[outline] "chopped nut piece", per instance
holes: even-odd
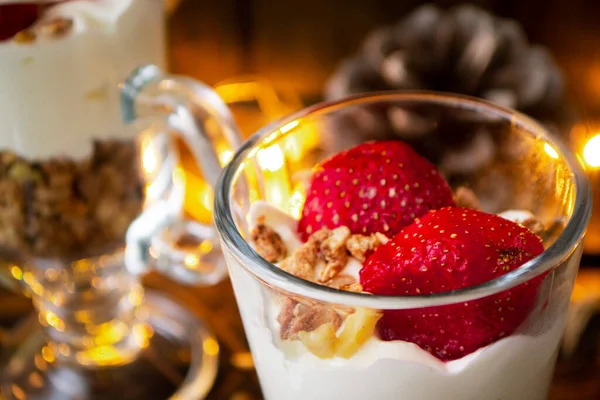
[[[314,241],[309,241],[294,251],[291,256],[283,260],[280,265],[281,269],[298,277],[310,281],[314,281],[315,267],[317,263],[318,247]]]
[[[345,267],[347,260],[347,255],[343,254],[346,258],[346,261],[340,260],[334,260],[327,263],[325,267],[321,272],[319,279],[319,282],[324,283],[328,281],[338,275],[341,270]]]
[[[287,249],[280,236],[274,230],[263,223],[264,218],[262,218],[252,232],[251,237],[255,244],[258,254],[266,260],[272,263],[278,262],[284,259],[287,254]]]
[[[341,326],[342,320],[341,316],[333,310],[319,305],[309,306],[290,300],[294,303],[285,303],[280,312],[278,319],[281,325],[280,336],[282,340],[294,340],[298,338],[298,332],[305,331],[310,333],[322,325],[328,323],[332,324],[336,331]]]
[[[314,241],[315,242],[319,245],[326,240],[332,235],[332,231],[327,228],[323,228],[313,234],[309,239],[310,241]]]
[[[380,233],[376,233],[369,236],[359,235],[361,234],[355,234],[350,236],[346,243],[346,249],[353,257],[362,262],[366,259],[367,253],[376,249],[379,245],[387,243],[389,239],[384,235]]]
[[[331,231],[331,235],[324,240],[321,245],[321,250],[327,253],[335,253],[344,248],[344,246],[351,234],[349,228],[342,226]]]
[[[455,201],[458,207],[468,208],[478,210],[482,207],[477,196],[474,191],[464,186],[459,186],[456,191],[454,195]]]
[[[350,231],[348,227],[343,226],[337,228],[332,231],[330,236],[321,243],[321,252],[324,258],[326,265],[319,278],[320,282],[326,282],[335,277],[346,265],[348,261],[348,256],[345,245],[347,240],[350,236]]]
[[[341,333],[336,344],[336,354],[341,357],[346,358],[350,358],[373,334],[376,325],[382,314],[374,310],[363,308],[357,308],[355,312],[347,317],[345,321],[344,328]]]
[[[528,229],[533,233],[538,236],[542,234],[544,232],[545,228],[544,224],[534,217],[532,217],[520,223],[520,224]]]
[[[295,316],[295,311],[296,307],[299,303],[289,297],[285,296],[286,297],[282,297],[281,306],[277,319],[282,328],[281,331],[283,332],[285,327],[289,326],[291,322]]]

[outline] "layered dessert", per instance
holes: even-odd
[[[0,106],[0,148],[12,150],[31,159],[41,159],[62,155],[78,159],[91,155],[93,141],[116,136],[121,124],[118,84],[130,74],[132,70],[144,64],[153,63],[164,67],[165,59],[163,0],[80,0],[58,1],[20,0],[0,0]]]
[[[570,282],[545,273],[513,288],[474,300],[439,306],[386,310],[336,305],[283,292],[271,291],[262,306],[265,321],[258,323],[244,322],[266,399],[381,399],[540,400],[546,398],[564,322],[564,304],[570,290]],[[299,221],[263,201],[253,203],[248,219],[253,247],[263,258],[298,278],[339,290],[386,296],[421,296],[467,288],[488,282],[514,270],[544,252],[544,224],[527,210],[508,210],[497,215],[482,211],[475,193],[464,187],[452,190],[434,166],[402,141],[366,143],[333,156],[317,166],[312,175]],[[243,315],[248,313],[244,304],[239,304]]]
[[[140,170],[140,146],[135,129],[125,129],[121,122],[119,84],[138,66],[149,63],[164,66],[165,54],[163,0],[0,0],[0,249],[44,257],[78,257],[82,255],[101,254],[116,243],[122,243],[127,227],[140,212],[144,198],[144,180]]]

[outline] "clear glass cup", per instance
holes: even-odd
[[[552,140],[541,125],[518,113],[470,98],[430,93],[393,93],[361,96],[308,108],[262,129],[242,146],[221,176],[215,198],[215,217],[230,275],[265,399],[391,399],[530,400],[546,399],[582,249],[581,243],[590,216],[591,198],[589,184],[576,158],[561,144]],[[496,213],[511,209],[530,210],[544,225],[543,239],[546,250],[541,255],[506,275],[474,287],[432,295],[396,297],[342,291],[302,280],[281,270],[259,256],[250,243],[249,212],[254,201],[262,200],[297,218],[302,204],[307,172],[329,154],[314,148],[301,153],[288,142],[301,143],[307,129],[320,131],[320,141],[334,140],[344,148],[352,146],[356,137],[372,137],[389,128],[437,165],[453,187],[468,186],[478,195],[484,211]],[[371,316],[396,310],[421,309],[438,312],[456,312],[456,304],[472,301],[492,301],[532,279],[543,279],[535,307],[521,326],[512,334],[458,360],[443,362],[411,344],[399,341],[384,342],[371,336],[354,354],[347,352],[347,338],[373,324]],[[323,360],[310,335],[284,340],[281,327],[289,328],[290,318],[300,318],[308,312],[336,314],[345,321],[333,340],[336,356]],[[482,143],[482,134],[487,144],[484,151],[468,152]],[[323,326],[317,323],[306,329],[313,332]]]
[[[230,152],[239,145],[238,133],[228,108],[209,87],[189,79],[165,75],[161,69],[166,63],[165,30],[165,0],[17,0],[0,2],[0,284],[32,298],[36,315],[17,329],[23,339],[0,373],[0,397],[10,399],[170,398],[199,399],[208,393],[216,376],[219,350],[218,342],[195,315],[160,292],[142,289],[140,275],[155,269],[183,284],[212,284],[224,278],[226,270],[213,224],[183,218],[187,186],[177,145],[183,143],[208,187],[214,185],[220,172],[219,149]]]
[[[39,325],[15,353],[3,371],[1,383],[2,396],[10,399],[87,398],[204,398],[216,377],[219,347],[213,336],[196,316],[164,295],[143,289],[139,276],[154,269],[184,284],[209,285],[220,281],[227,274],[214,226],[183,218],[186,176],[179,164],[178,142],[184,142],[209,185],[214,185],[222,167],[213,149],[227,144],[229,151],[238,146],[238,133],[228,109],[212,89],[190,79],[165,75],[157,66],[147,65],[134,71],[121,86],[121,111],[127,124],[101,137],[80,135],[88,139],[86,154],[73,155],[69,140],[54,148],[55,153],[44,156],[34,155],[38,145],[16,148],[5,146],[0,148],[0,172],[2,227],[0,234],[0,262],[4,283],[32,298]],[[131,386],[131,381],[142,379],[149,384]],[[84,145],[74,137],[75,145]]]

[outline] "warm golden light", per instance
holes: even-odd
[[[30,290],[35,294],[39,296],[42,296],[44,292],[44,289],[42,285],[35,279],[34,275],[30,272],[24,272],[22,277],[23,281],[27,284]]]
[[[25,392],[18,386],[14,384],[12,384],[11,387],[11,391],[13,396],[18,400],[25,400],[26,398]]]
[[[47,280],[51,282],[53,282],[57,281],[60,275],[59,271],[54,268],[48,268],[45,272],[44,274]]]
[[[252,356],[250,352],[239,352],[232,355],[231,359],[231,363],[235,368],[243,370],[250,370],[254,368],[254,364]]]
[[[289,205],[289,212],[291,216],[295,219],[300,219],[305,198],[305,194],[301,187],[297,187],[292,194],[290,198]]]
[[[116,320],[111,320],[111,321],[98,325],[91,323],[86,325],[86,331],[93,336],[93,340],[89,344],[90,347],[114,344],[122,340],[129,332],[127,325],[124,322]]]
[[[176,167],[173,172],[173,181],[175,186],[181,187],[185,187],[186,181],[186,175],[184,170],[180,167]]]
[[[184,265],[189,269],[197,269],[200,263],[199,257],[193,254],[189,254],[185,257],[184,261]]]
[[[276,144],[259,150],[256,155],[259,166],[263,173],[265,196],[266,201],[282,210],[286,210],[289,204],[290,190],[291,192],[289,175],[285,166],[285,162],[283,153],[279,145]]]
[[[51,363],[55,360],[54,353],[50,347],[48,346],[44,346],[42,349],[41,353],[43,358],[46,362]]]
[[[166,9],[169,14],[175,11],[176,7],[177,8],[181,2],[181,0],[167,0],[165,1],[166,5]]]
[[[75,314],[75,319],[77,322],[84,323],[84,324],[91,323],[92,319],[92,314],[90,311],[86,310],[81,310],[83,311],[76,311]]]
[[[78,352],[76,358],[78,362],[84,365],[106,366],[119,365],[125,363],[127,360],[123,358],[121,354],[117,351],[115,347],[110,345],[108,346],[101,346],[89,349],[89,350]]]
[[[26,284],[31,285],[34,281],[33,274],[30,272],[25,272],[23,275],[23,280]]]
[[[270,121],[280,117],[298,109],[302,108],[302,103],[298,95],[294,92],[281,87],[276,88],[267,80],[254,76],[246,76],[231,79],[217,85],[215,89],[221,98],[229,105],[234,103],[255,102],[260,112]]]
[[[223,83],[214,88],[221,98],[227,103],[254,101],[259,101],[260,98],[264,97],[267,91],[260,82],[249,81],[247,82],[243,82]],[[269,97],[273,95],[268,92]]]
[[[13,277],[14,278],[18,280],[22,280],[23,276],[23,272],[22,271],[18,266],[15,265],[11,267],[11,273]]]
[[[43,312],[39,312],[38,315],[38,320],[40,324],[41,325],[45,327],[49,326],[49,325]]]
[[[294,121],[288,123],[280,128],[281,133],[285,134],[286,133],[297,127],[299,125],[299,121],[298,120],[294,120]]]
[[[586,142],[583,151],[583,156],[584,160],[589,167],[596,168],[600,168],[600,133],[598,133]]]
[[[130,361],[137,353],[139,349],[149,346],[149,336],[147,328],[144,324],[135,324],[130,329],[126,324],[121,321],[111,321],[100,325],[89,325],[85,327],[88,332],[94,332],[91,336],[85,337],[83,343],[88,348],[75,354],[78,362],[84,365],[106,366],[121,365]],[[121,349],[119,343],[129,335],[137,347],[134,348]]]
[[[558,159],[559,157],[558,153],[557,152],[549,143],[545,143],[544,145],[544,149],[547,154],[552,158],[554,159]]]
[[[135,306],[138,306],[142,304],[144,296],[144,291],[141,285],[137,284],[131,289],[131,290],[128,296],[128,298],[131,304]]]
[[[62,355],[66,357],[70,356],[71,350],[71,349],[68,344],[62,343],[59,346],[59,351],[61,354]]]
[[[211,252],[213,248],[213,245],[211,241],[209,240],[204,240],[206,241],[202,241],[199,247],[200,253],[205,254],[207,254]]]
[[[279,145],[273,145],[269,147],[259,150],[257,154],[257,158],[260,168],[268,171],[275,172],[282,168],[284,164],[284,159],[283,154]]]
[[[186,211],[196,220],[202,223],[211,223],[212,219],[213,199],[213,191],[210,185],[204,180],[199,178],[193,174],[187,174],[185,197]]]
[[[43,371],[45,371],[47,368],[47,364],[46,362],[40,354],[36,354],[34,357],[34,363],[38,370]]]
[[[41,376],[38,372],[33,372],[28,376],[28,381],[31,386],[35,388],[42,388],[44,384],[43,380]]]
[[[47,312],[46,315],[46,319],[49,325],[54,327],[58,324],[59,318],[52,312]]]
[[[234,153],[232,150],[226,149],[224,150],[219,152],[218,156],[220,161],[221,165],[225,165],[229,163],[233,157]]]
[[[89,260],[85,259],[81,260],[79,260],[73,263],[72,266],[73,272],[76,274],[85,274],[91,271],[95,271],[95,264]]]
[[[288,163],[292,163],[294,171],[298,164],[306,161],[302,157],[315,146],[319,139],[318,132],[313,125],[303,120],[295,120],[286,124],[273,134],[273,140],[277,140],[277,144],[261,149],[259,154],[249,154],[248,158],[256,157],[265,183],[264,188],[265,192],[261,194],[254,164],[244,166],[250,200],[254,201],[262,198],[283,210],[287,210],[293,182],[286,168],[292,168]],[[231,110],[245,138],[264,125],[302,108],[302,102],[295,92],[282,87],[276,87],[267,80],[256,76],[241,76],[216,84],[215,90]],[[186,170],[185,212],[192,218],[203,223],[212,223],[213,191],[202,175],[201,171],[195,171],[192,158],[188,157],[188,163],[182,162]],[[206,128],[210,132],[220,164],[225,165],[230,162],[236,149],[232,149],[215,121],[209,120]],[[197,260],[192,258],[183,261],[189,266],[195,267]],[[295,204],[304,200],[297,193],[294,199]],[[211,248],[199,248],[201,253],[211,252]],[[286,136],[280,141],[281,133]]]
[[[132,330],[132,334],[134,341],[140,348],[144,348],[148,347],[149,343],[149,341],[146,326],[142,324],[137,324],[133,326]]]
[[[209,338],[203,341],[203,350],[209,355],[215,356],[219,354],[219,345],[217,341],[211,338]]]
[[[143,146],[142,161],[142,166],[146,174],[150,176],[154,174],[156,170],[158,165],[158,160],[154,148],[150,145],[146,146]]]

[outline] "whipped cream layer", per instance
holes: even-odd
[[[165,67],[164,13],[162,0],[76,0],[57,4],[48,9],[31,28],[32,32],[42,31],[44,25],[58,18],[67,18],[73,25],[65,32],[58,35],[37,34],[33,41],[22,43],[14,40],[0,41],[0,149],[15,152],[29,159],[43,159],[58,156],[80,159],[90,155],[94,139],[128,138],[136,133],[122,129],[118,84],[140,65],[151,63]]]
[[[445,363],[412,343],[401,341],[382,341],[375,337],[370,338],[351,358],[320,359],[307,350],[301,341],[280,340],[277,318],[279,307],[272,296],[265,298],[263,323],[248,323],[250,313],[248,296],[254,296],[249,285],[241,286],[235,283],[240,277],[233,278],[242,314],[265,397],[269,400],[287,399],[294,400],[334,398],[356,400],[370,399],[387,400],[405,399],[416,400],[546,400],[563,327],[566,304],[561,304],[561,299],[569,299],[570,284],[566,282],[554,293],[558,301],[551,303],[541,316],[534,312],[536,321],[526,321],[521,329],[530,335],[516,334],[498,341],[460,359]],[[254,202],[251,207],[247,222],[251,228],[256,225],[259,217],[264,217],[264,224],[278,232],[290,252],[302,244],[296,235],[296,220],[264,202]],[[344,273],[357,276],[362,264],[353,258]],[[525,211],[512,211],[501,215],[509,220],[532,216]]]

